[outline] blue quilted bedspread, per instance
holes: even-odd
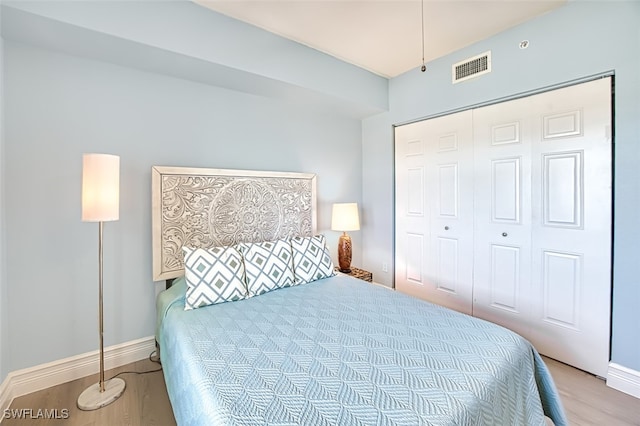
[[[224,303],[184,312],[184,282],[179,283],[158,297],[158,337],[167,388],[177,422],[183,425],[545,425],[545,413],[557,425],[567,425],[559,398],[546,366],[529,342],[504,328],[350,277],[339,275],[328,279],[274,291],[242,301]]]

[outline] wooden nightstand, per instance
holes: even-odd
[[[368,282],[372,282],[372,273],[368,271],[357,268],[351,266],[351,272],[349,273],[344,273],[347,275],[351,276],[355,278],[361,279]],[[340,272],[339,267],[335,267],[335,272]]]

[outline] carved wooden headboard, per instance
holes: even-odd
[[[153,166],[152,171],[152,215],[153,281],[165,280],[181,276],[184,272],[182,246],[210,247],[236,244],[242,242],[260,242],[292,237],[314,235],[317,229],[316,216],[316,178],[315,174]]]

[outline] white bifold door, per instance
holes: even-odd
[[[612,153],[611,78],[593,81],[514,100],[397,127],[395,135],[396,183],[396,289],[505,326],[528,338],[541,353],[601,376],[606,376],[609,358],[611,271]]]
[[[470,314],[472,310],[474,220],[473,213],[474,183],[473,169],[474,165],[471,121],[472,111],[465,111],[460,113],[444,116],[434,120],[426,120],[396,128],[396,241],[396,288],[412,295],[425,298],[428,293],[430,301]],[[402,276],[402,283],[397,279]]]

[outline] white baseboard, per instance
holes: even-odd
[[[640,372],[628,368],[615,363],[610,363],[608,370],[606,383],[610,387],[638,398],[640,398]]]
[[[14,398],[84,377],[94,374],[99,372],[99,350],[94,351],[9,373],[0,386],[0,409],[3,413],[10,406]],[[147,358],[155,348],[155,338],[151,336],[108,347],[104,351],[105,371],[114,368]]]

